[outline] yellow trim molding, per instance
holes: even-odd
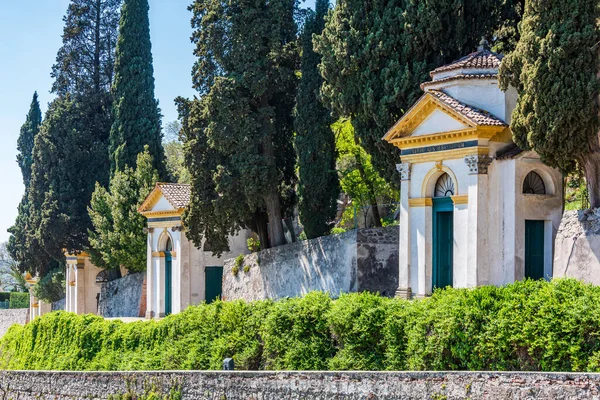
[[[75,281],[70,281],[69,284],[69,286],[76,286],[76,285]]]
[[[161,252],[163,251],[159,252],[152,252],[152,257],[157,257],[164,258],[165,256],[165,252]],[[170,253],[173,258],[177,257],[176,256],[176,252],[172,251]]]
[[[409,200],[409,206],[412,207],[421,207],[432,206],[433,204],[432,199],[430,198],[412,198],[410,199]]]
[[[456,205],[464,204],[468,204],[468,195],[454,195],[456,196],[451,196],[453,203]]]
[[[143,215],[148,218],[154,218],[175,217],[181,217],[184,211],[183,207],[182,209],[173,210],[151,211],[147,211],[139,212]]]
[[[32,308],[38,308],[39,306],[39,304],[37,303],[33,303],[32,306]]]
[[[407,155],[401,156],[402,162],[416,163],[429,162],[436,162],[440,160],[459,159],[471,155],[489,155],[489,148],[486,146],[478,146],[476,147],[472,147],[426,153]]]

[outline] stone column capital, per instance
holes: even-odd
[[[469,175],[482,174],[488,174],[488,168],[491,163],[493,159],[486,155],[471,155],[464,158],[465,162],[469,168]]]
[[[406,181],[411,179],[411,164],[407,162],[403,163],[396,164],[396,168],[399,173],[400,173],[401,179],[402,181]]]

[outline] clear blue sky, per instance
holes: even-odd
[[[43,113],[54,96],[49,93],[52,83],[50,72],[60,45],[63,26],[62,18],[67,8],[69,0],[27,0],[1,1],[0,8],[0,169],[2,183],[0,193],[0,242],[6,241],[10,235],[5,231],[13,224],[17,214],[17,207],[24,190],[20,170],[16,164],[17,142],[20,127],[23,123],[30,104],[33,92],[37,90]],[[192,0],[150,0],[150,24],[156,88],[156,96],[159,100],[165,122],[176,120],[177,114],[172,100],[178,96],[192,97],[195,92],[191,87],[191,70],[194,60],[193,47],[189,40],[191,29],[189,22],[191,15],[186,9]],[[304,4],[313,8],[314,0],[307,0]]]

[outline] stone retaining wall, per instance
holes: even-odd
[[[0,371],[0,395],[6,399],[106,399],[111,395],[133,392],[140,394],[146,388],[155,387],[157,392],[168,393],[171,388],[178,387],[183,399],[212,400],[281,400],[286,399],[301,400],[350,400],[445,399],[536,399],[540,400],[561,399],[598,399],[600,390],[600,374],[566,373],[436,372],[226,372],[157,372],[113,373],[91,372],[84,373],[64,372]]]
[[[399,234],[397,225],[392,227],[354,230],[338,235],[331,235],[298,242],[247,255],[236,274],[234,274],[235,259],[226,260],[224,265],[222,298],[226,300],[243,299],[247,301],[299,296],[314,290],[327,291],[333,296],[348,292],[365,291],[378,292],[385,296],[393,296],[398,285],[398,249]]]
[[[600,209],[578,211],[568,211],[564,213],[555,241],[555,249],[553,271],[553,277],[568,277],[577,279],[600,286]]]
[[[23,308],[21,309],[4,309],[0,310],[0,338],[4,335],[13,324],[19,324],[23,325],[27,323],[29,319],[29,308]]]
[[[121,317],[137,317],[144,316],[145,310],[145,299],[143,295],[145,272],[129,274],[121,278],[102,284],[98,305],[98,315],[108,318]]]

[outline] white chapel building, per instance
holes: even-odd
[[[488,50],[484,41],[478,51],[431,72],[432,81],[421,84],[424,94],[386,134],[383,139],[401,149],[401,161],[397,166],[401,179],[399,287],[396,296],[408,298],[428,296],[437,287],[473,287],[483,285],[502,285],[529,277],[536,279],[551,277],[554,239],[562,217],[562,176],[560,172],[543,164],[536,153],[522,150],[513,143],[509,127],[512,109],[516,106],[517,92],[512,88],[503,93],[498,87],[498,70],[503,56]]]
[[[188,184],[157,183],[153,190],[137,210],[147,218],[147,235],[146,318],[155,318],[183,311],[187,306],[198,304],[203,301],[209,302],[221,296],[223,269],[224,260],[248,253],[247,240],[251,235],[250,231],[242,230],[235,236],[229,236],[230,251],[219,257],[215,257],[204,242],[202,248],[198,248],[186,236],[182,218],[183,213],[190,202],[191,190]]]

